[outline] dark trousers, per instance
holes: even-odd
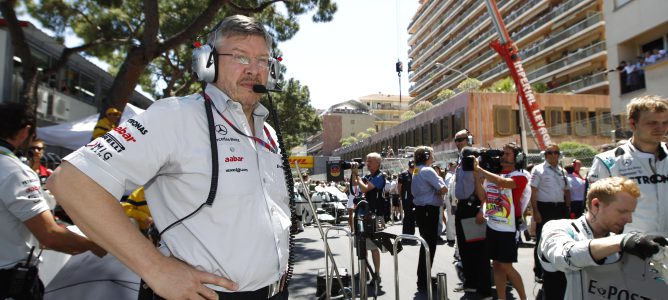
[[[433,265],[437,242],[438,237],[437,232],[439,216],[439,207],[427,205],[428,206],[415,206],[415,217],[419,230],[420,236],[427,242],[430,253],[430,267]],[[417,286],[426,288],[427,284],[431,284],[431,276],[426,274],[426,258],[424,248],[421,246],[417,271]]]
[[[541,202],[537,202],[537,207],[542,219],[541,223],[536,224],[536,246],[534,249],[534,273],[536,277],[542,278],[544,270],[540,264],[539,259],[537,255],[537,250],[542,234],[542,229],[545,223],[551,220],[556,220],[561,219],[568,218],[568,210],[563,202],[559,203]]]
[[[34,273],[36,277],[31,277],[35,280],[27,280],[26,282],[22,282],[24,285],[19,294],[15,296],[19,300],[39,300],[43,299],[44,291],[44,286],[42,282],[38,277],[37,273],[37,269],[35,269]],[[12,282],[15,275],[13,269],[0,269],[0,299],[4,299],[10,297],[9,293],[12,283],[16,284],[18,282]]]
[[[544,282],[542,286],[544,298],[544,300],[560,300],[564,299],[565,293],[567,286],[567,281],[563,272],[553,272],[543,271],[543,280]]]
[[[464,233],[461,221],[468,218],[475,217],[479,210],[479,203],[472,203],[472,201],[466,201],[459,200],[455,215],[456,237],[462,264],[465,281],[464,288],[472,288],[477,290],[478,294],[482,297],[491,296],[491,272],[490,261],[486,249],[486,241],[481,241],[466,243]]]
[[[414,206],[412,202],[412,198],[411,200],[403,201],[402,205],[403,207],[404,214],[404,218],[402,222],[402,234],[409,234],[414,235],[415,233],[415,225]]]
[[[571,201],[571,205],[570,209],[571,213],[573,213],[575,218],[578,218],[583,215],[584,211],[585,201]]]
[[[287,288],[270,298],[267,298],[268,292],[268,288],[266,287],[255,291],[245,292],[236,292],[232,293],[222,292],[217,292],[219,300],[258,300],[262,299],[275,300],[289,300],[289,292]],[[153,293],[153,291],[148,287],[142,279],[140,285],[140,289],[138,295],[138,300],[163,300],[165,299]]]

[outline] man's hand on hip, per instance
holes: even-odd
[[[218,299],[217,293],[204,284],[210,284],[226,288],[232,292],[238,289],[237,284],[228,279],[198,270],[175,258],[171,257],[166,257],[160,263],[156,269],[154,275],[144,279],[153,290],[157,294],[166,299]]]

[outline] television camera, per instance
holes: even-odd
[[[502,168],[500,162],[500,158],[504,153],[504,151],[499,149],[473,148],[475,147],[465,147],[462,151],[462,167],[464,171],[473,171],[474,164],[472,156],[479,158],[479,166],[484,169],[488,171],[496,174],[500,173]]]
[[[355,158],[350,161],[341,161],[340,165],[342,170],[347,170],[352,168],[352,163],[357,163],[357,167],[358,169],[362,169],[365,165],[365,164],[362,158]]]

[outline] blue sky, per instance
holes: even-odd
[[[407,27],[419,4],[418,0],[336,0],[338,8],[333,20],[327,23],[313,23],[308,15],[301,18],[300,29],[292,39],[278,45],[284,54],[283,62],[287,68],[286,78],[293,77],[309,87],[312,105],[317,108],[326,108],[337,103],[367,95],[378,93],[399,95],[399,80],[394,68],[398,57],[404,64],[404,70],[407,70],[407,42],[408,38]],[[407,72],[402,72],[401,94],[406,97],[408,89]]]
[[[419,6],[418,0],[334,0],[339,8],[332,21],[327,23],[313,23],[310,14],[302,16],[300,20],[300,29],[292,39],[278,45],[283,53],[283,63],[287,69],[286,78],[294,78],[309,87],[312,106],[323,109],[337,103],[367,95],[378,93],[399,95],[399,80],[394,68],[398,57],[403,63],[407,71],[407,43],[408,37],[407,26]],[[408,85],[407,72],[403,72],[401,78],[401,94],[407,97]],[[71,46],[80,44],[80,40],[71,35],[66,38],[66,45]],[[36,25],[40,24],[21,13],[19,18],[29,20]],[[101,67],[107,69],[102,62]]]

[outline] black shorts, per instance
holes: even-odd
[[[400,205],[399,195],[390,195],[391,201],[392,206],[397,207],[401,206]]]
[[[486,234],[486,247],[490,259],[505,263],[513,263],[518,261],[518,245],[515,232],[505,232],[497,231],[487,227]]]

